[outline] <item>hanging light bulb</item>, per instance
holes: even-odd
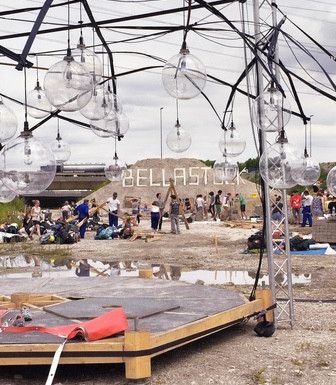
[[[225,181],[229,182],[233,180],[237,175],[238,171],[238,166],[237,162],[235,162],[223,155],[223,157],[215,161],[213,168],[215,175],[217,180],[221,181]]]
[[[40,86],[39,82],[37,80],[36,86],[33,90],[28,93],[28,114],[32,117],[38,119],[44,118],[50,114],[52,110],[52,107],[47,98],[44,91]]]
[[[187,151],[191,145],[191,136],[189,132],[180,126],[179,119],[177,119],[175,126],[168,134],[166,138],[166,143],[168,147],[171,151],[179,153]]]
[[[207,77],[205,68],[202,62],[197,58],[191,54],[185,43],[184,42],[178,55],[176,55],[167,61],[162,71],[162,79],[163,85],[168,94],[178,99],[190,99],[199,95],[205,86]]]
[[[326,179],[327,189],[329,193],[336,197],[336,166],[334,166],[329,172]]]
[[[252,106],[252,119],[258,128],[267,132],[275,132],[279,131],[279,127],[282,128],[288,123],[291,117],[291,107],[288,101],[276,87],[272,84],[268,90],[259,96],[253,101]]]
[[[56,139],[51,144],[51,149],[54,155],[56,162],[57,165],[61,165],[65,163],[70,158],[71,154],[71,152],[69,144],[63,141],[60,135],[59,126],[59,119],[58,121],[57,134]]]
[[[76,49],[73,50],[72,53],[73,58],[85,68],[86,72],[90,74],[90,77],[85,77],[85,82],[81,82],[79,89],[84,90],[91,90],[94,85],[100,82],[103,72],[103,67],[102,63],[97,55],[91,50],[87,49],[82,36],[80,36],[79,42]]]
[[[0,154],[1,159],[2,181],[7,187],[18,195],[35,194],[42,192],[50,185],[55,175],[56,169],[56,165],[54,156],[50,149],[41,142],[32,136],[32,133],[28,130],[24,130],[19,137],[5,145]]]
[[[299,185],[304,186],[309,186],[314,184],[319,179],[320,175],[320,164],[307,154],[300,158],[299,159],[298,163],[294,163],[292,171],[292,177]]]
[[[228,131],[224,129],[224,139],[219,141],[219,144],[220,152],[225,155],[229,157],[235,157],[240,155],[245,150],[246,144],[246,143],[245,139],[241,138],[241,137],[237,131],[233,121],[232,121]]]
[[[80,107],[80,113],[85,117],[90,120],[99,120],[103,119],[108,115],[112,108],[112,101],[109,93],[105,90],[104,86],[94,86],[91,99],[90,99],[89,103],[86,103],[87,96],[86,95],[86,91],[78,96],[77,102]],[[82,106],[82,98],[84,98],[84,106]]]
[[[109,114],[105,119],[97,121],[91,121],[90,125],[92,130],[97,136],[104,137],[123,137],[129,129],[129,120],[126,114],[122,113],[115,113],[112,109]]]
[[[106,178],[113,182],[117,182],[122,180],[124,176],[125,171],[127,170],[127,167],[125,163],[119,160],[119,159],[116,152],[114,158],[113,156],[113,161],[110,165],[106,165],[104,170]]]
[[[79,110],[80,108],[85,106],[90,100],[92,95],[92,90],[82,94],[81,102],[80,106],[77,102],[77,99],[82,90],[84,90],[88,81],[90,82],[91,76],[83,66],[75,61],[74,60],[70,49],[68,49],[67,54],[62,61],[58,62],[51,67],[47,72],[44,79],[44,86],[46,97],[53,106],[61,110],[70,112]]]
[[[17,129],[18,124],[16,116],[12,110],[3,103],[3,99],[0,95],[0,143],[4,143],[10,140],[15,136]]]
[[[276,143],[266,149],[260,158],[259,163],[259,167],[260,173],[264,181],[274,188],[285,189],[293,187],[298,183],[293,179],[292,170],[299,161],[294,149],[288,144],[288,140],[282,130]]]
[[[16,196],[15,192],[11,190],[0,180],[0,203],[7,203],[12,201]]]

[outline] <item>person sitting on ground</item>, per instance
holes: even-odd
[[[283,211],[283,204],[281,201],[281,196],[277,196],[276,199],[275,203],[272,206],[272,212],[271,216],[272,220],[276,221],[280,221],[282,220],[284,216]]]
[[[25,213],[23,218],[22,221],[22,227],[19,231],[19,233],[23,235],[27,235],[31,240],[32,238],[33,225],[31,213],[31,209],[28,209]]]
[[[126,239],[132,237],[132,236],[134,233],[134,226],[136,226],[138,225],[136,219],[136,217],[127,215],[124,221],[123,226],[123,227],[120,234],[121,238]]]
[[[328,210],[331,215],[335,216],[336,214],[336,199],[333,195],[331,199],[331,200],[328,204]]]

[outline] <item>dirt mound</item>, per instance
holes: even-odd
[[[227,184],[217,181],[211,168],[207,167],[201,160],[187,158],[177,159],[168,158],[164,159],[151,158],[138,161],[128,169],[124,182],[113,182],[91,194],[88,198],[90,199],[94,197],[98,202],[102,202],[112,196],[112,192],[117,192],[119,198],[124,208],[124,203],[132,197],[141,197],[141,202],[150,206],[155,197],[158,192],[165,196],[168,189],[170,177],[174,180],[178,194],[182,199],[187,197],[191,198],[195,198],[197,194],[207,195],[211,191],[218,192],[216,191],[221,190],[225,193],[237,194],[237,192],[241,193],[246,197],[248,201],[258,204],[256,185],[246,180],[239,177],[238,182]]]

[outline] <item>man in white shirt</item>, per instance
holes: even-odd
[[[109,210],[109,226],[113,226],[118,227],[118,215],[120,208],[120,202],[117,198],[117,194],[118,193],[114,192],[112,197],[108,198],[107,202]]]
[[[301,226],[304,227],[306,226],[306,222],[308,221],[309,227],[312,227],[312,218],[311,207],[313,199],[314,198],[310,195],[308,190],[305,190],[302,195],[302,216],[303,214],[302,222]]]

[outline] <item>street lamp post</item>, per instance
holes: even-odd
[[[161,107],[160,110],[160,156],[161,160],[163,157],[163,153],[162,136],[162,111],[164,108],[165,107]]]

